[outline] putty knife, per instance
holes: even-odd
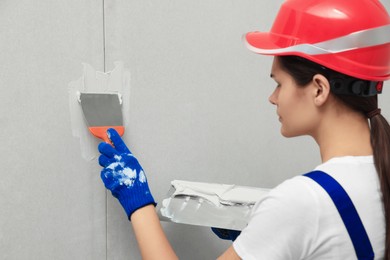
[[[114,128],[118,133],[121,137],[124,133],[124,131],[122,115],[121,104],[119,96],[117,93],[80,93],[79,97],[79,101],[81,105],[83,111],[84,117],[87,123],[89,129],[92,134],[108,143],[111,143],[107,135],[107,130],[110,128]]]

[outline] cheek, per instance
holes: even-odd
[[[290,106],[283,107],[281,111],[282,113],[282,125],[281,132],[283,136],[289,137],[309,134],[315,126],[315,113],[312,107],[308,103],[303,100],[295,100],[288,105]]]
[[[304,117],[303,115],[294,115],[294,117],[291,117],[293,116],[283,118],[281,128],[281,134],[286,137],[293,137],[298,136],[305,135],[310,133],[312,128],[312,121],[309,120],[308,117]]]

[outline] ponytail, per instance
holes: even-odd
[[[373,148],[374,160],[376,169],[379,177],[383,198],[384,207],[385,215],[386,231],[385,254],[385,258],[383,259],[390,260],[390,128],[389,124],[385,118],[380,114],[379,114],[370,118],[371,132],[371,143]]]

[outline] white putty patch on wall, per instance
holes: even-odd
[[[84,118],[81,106],[79,102],[79,96],[80,92],[89,93],[118,93],[121,99],[122,103],[123,124],[126,127],[128,123],[130,92],[130,71],[124,68],[123,62],[117,61],[113,70],[109,72],[104,72],[96,71],[90,64],[83,63],[83,73],[82,77],[75,81],[69,82],[69,101],[72,135],[80,139],[81,156],[86,160],[93,160],[98,156],[97,145],[102,140],[99,140],[90,133]]]

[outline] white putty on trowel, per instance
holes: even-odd
[[[174,180],[166,198],[163,201],[159,211],[160,220],[178,223],[238,230],[242,230],[247,224],[249,220],[251,210],[255,203],[268,193],[269,189],[232,185],[212,183],[193,182]]]

